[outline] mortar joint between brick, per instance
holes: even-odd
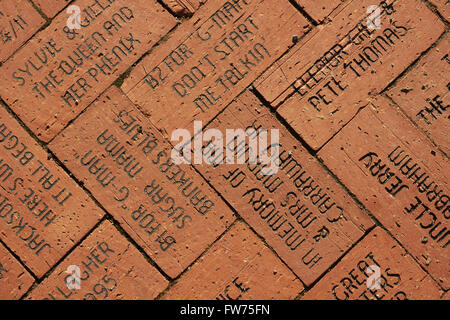
[[[405,116],[414,127],[417,130],[422,133],[429,142],[448,160],[450,160],[449,155],[433,140],[431,136],[426,133],[405,111],[398,105],[396,101],[391,98],[386,92],[382,96],[389,100],[400,113]]]
[[[303,286],[305,286],[305,284],[302,279],[299,278],[296,274],[290,267],[267,242],[264,237],[261,236],[234,208],[228,201],[228,200],[223,197],[221,193],[219,193],[206,177],[204,177],[202,173],[195,167],[194,168],[194,169],[204,180],[218,195],[231,210],[236,217],[235,224],[239,221],[244,223],[263,243],[289,270],[299,279]]]
[[[443,32],[433,44],[429,47],[420,53],[417,58],[394,79],[383,89],[379,92],[380,95],[386,93],[391,89],[396,86],[401,79],[402,79],[417,66],[422,58],[424,58],[431,50],[437,46],[440,42],[448,33],[450,29],[446,28]]]
[[[180,17],[165,3],[163,2],[165,1],[160,0],[156,0],[156,2],[160,5],[167,11],[175,18],[176,18],[178,21]]]
[[[197,263],[210,251],[212,247],[224,237],[234,226],[242,220],[243,221],[242,219],[235,219],[214,241],[210,243],[204,251],[192,262],[176,277],[171,279],[166,289],[161,292],[155,300],[159,300],[166,294],[170,291],[170,289],[177,284],[179,280],[182,280],[182,278],[186,273],[190,271],[193,266]]]
[[[346,257],[348,253],[354,249],[371,231],[377,227],[374,225],[367,229],[360,237],[357,241],[356,241],[334,262],[314,281],[308,286],[304,288],[306,289],[297,297],[303,296],[309,291],[319,282],[332,270]]]
[[[256,88],[253,87],[249,89],[268,110],[270,114],[274,116],[289,132],[309,153],[315,157],[317,157],[317,151],[310,147],[301,137],[287,122],[270,104],[265,98]]]
[[[437,15],[439,16],[439,17],[446,26],[447,28],[448,29],[450,25],[449,21],[447,21],[445,17],[443,17],[436,5],[431,2],[428,0],[422,0],[429,9]]]
[[[288,0],[292,6],[302,14],[311,24],[315,26],[319,25],[319,23],[310,16],[304,8],[305,7],[300,6],[295,0]]]
[[[3,245],[5,248],[17,261],[34,279],[35,283],[38,279],[38,278],[31,270],[14,251],[11,250],[5,242],[1,239],[0,240],[0,245]]]
[[[77,177],[73,175],[70,171],[53,153],[49,148],[48,152],[56,163],[65,171],[90,198],[95,204],[105,212],[102,221],[106,219],[112,223],[116,228],[129,242],[133,244],[136,248],[152,266],[156,268],[169,282],[171,279],[145,252],[123,228],[121,227],[119,222],[109,212],[93,195]]]
[[[56,268],[75,250],[79,247],[79,246],[101,223],[105,221],[106,217],[106,215],[104,215],[91,229],[76,242],[75,242],[69,250],[50,268],[46,273],[35,282],[36,285],[31,287],[22,297],[22,299],[23,299],[27,298],[32,291],[47,278],[51,275]]]
[[[159,266],[145,251],[129,234],[125,231],[119,222],[115,219],[113,215],[108,212],[105,216],[106,220],[110,221],[116,228],[121,235],[125,237],[127,241],[133,245],[143,256],[147,262],[151,265],[169,282],[173,279],[161,268]]]
[[[341,185],[350,196],[357,204],[374,222],[374,226],[368,229],[372,229],[378,227],[382,229],[389,234],[389,236],[395,240],[399,245],[416,263],[426,274],[430,276],[433,281],[443,290],[444,290],[443,286],[435,279],[409,251],[388,229],[388,228],[383,225],[375,216],[370,210],[366,208],[362,202],[358,199],[356,195],[349,190],[343,183],[323,162],[319,157],[319,161],[330,175]],[[357,242],[359,242],[363,239],[361,239]]]

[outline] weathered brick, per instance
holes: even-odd
[[[176,21],[165,9],[154,0],[100,0],[78,0],[72,3],[82,9],[81,29],[70,29],[67,25],[69,17],[65,12],[61,12],[46,29],[35,36],[0,68],[0,95],[17,114],[21,119],[41,140],[48,142],[113,82],[175,25]]]
[[[43,276],[56,262],[100,220],[103,212],[87,195],[50,157],[5,109],[1,104],[0,107],[0,233],[2,241],[39,277]]]
[[[123,83],[122,88],[128,96],[153,122],[157,127],[169,133],[175,129],[188,127],[195,120],[209,121],[224,108],[261,73],[284,53],[292,44],[292,37],[295,33],[300,36],[309,28],[308,21],[287,1],[279,1],[259,0],[226,2],[214,0],[209,1],[196,12],[193,17],[174,32],[167,41],[142,60]]]
[[[26,270],[8,251],[1,243],[0,245],[0,300],[6,300],[19,299],[30,288],[34,281],[33,277]]]
[[[373,223],[356,205],[348,195],[323,168],[269,112],[254,95],[247,91],[238,98],[217,118],[206,129],[219,129],[225,135],[227,129],[238,129],[247,130],[248,135],[243,137],[246,142],[239,142],[239,147],[233,147],[234,143],[228,138],[223,148],[216,144],[217,151],[212,157],[208,156],[213,146],[206,138],[204,151],[207,156],[203,164],[196,166],[202,174],[226,199],[236,210],[267,242],[304,283],[311,284],[354,244]],[[272,169],[267,165],[250,163],[248,149],[257,150],[256,146],[251,146],[249,136],[255,136],[258,129],[268,129],[271,137],[274,129],[279,130],[279,156],[275,152],[269,155],[275,161]],[[228,152],[241,155],[245,152],[245,164],[231,164],[231,154],[221,164],[215,165],[207,163],[219,163],[213,159]],[[276,141],[269,139],[268,145],[275,145]],[[264,176],[264,169],[269,175]],[[265,148],[261,143],[260,148]]]
[[[171,160],[171,145],[116,87],[112,87],[103,95],[78,119],[58,136],[50,145],[51,150],[60,158],[69,169],[92,193],[105,208],[120,222],[123,227],[169,276],[175,277],[191,264],[234,220],[231,210],[194,170],[191,166],[180,167]]]
[[[447,0],[433,0],[429,1],[436,5],[439,11],[445,19],[450,20],[450,2]]]
[[[405,247],[444,288],[448,288],[448,245],[450,241],[448,226],[448,220],[450,207],[448,185],[449,162],[408,120],[392,106],[386,98],[381,97],[368,105],[336,136],[320,151],[319,155],[329,167],[350,190]]]
[[[387,299],[396,300],[424,300],[439,299],[442,293],[438,286],[405,251],[401,246],[397,243],[382,229],[376,228],[359,243],[326,275],[302,298],[306,300],[383,300]]]
[[[207,2],[207,0],[163,0],[164,3],[178,16],[192,15],[200,6],[201,5]]]
[[[105,221],[85,240],[41,283],[31,292],[27,299],[64,300],[68,299],[75,300],[120,300],[153,299],[166,288],[168,282],[144,257],[109,221]],[[71,277],[75,277],[79,275],[79,281],[71,281]],[[76,268],[79,268],[79,273]]]
[[[0,62],[4,61],[8,58],[40,28],[45,22],[44,18],[36,11],[28,1],[6,0],[0,1]]]
[[[309,0],[295,0],[296,3],[302,8],[315,20],[320,22],[324,19],[334,10],[342,3],[346,0],[329,0],[325,1]]]
[[[68,4],[72,0],[32,0],[40,9],[46,16],[51,18],[53,17]]]
[[[272,105],[277,111],[313,149],[318,149],[346,124],[358,111],[359,101],[382,90],[402,72],[444,32],[444,23],[419,0],[390,1],[388,6],[385,1],[359,0],[350,2],[341,10],[337,10],[330,15],[330,22],[316,28],[308,35],[280,61],[272,66],[257,82],[256,88]],[[367,7],[378,3],[381,11],[381,28],[370,30],[367,24]]]
[[[301,283],[294,275],[262,242],[249,228],[242,223],[238,223],[229,231],[203,256],[177,282],[162,298],[166,300],[180,300],[184,299],[203,300],[280,300],[293,299],[304,289]]]
[[[450,46],[449,37],[445,36],[422,60],[419,61],[417,66],[413,69],[390,90],[388,94],[415,123],[441,148],[448,154],[450,154],[450,143],[449,138],[450,126],[449,122],[450,104],[450,97],[449,93],[450,87]]]

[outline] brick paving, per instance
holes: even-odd
[[[0,299],[306,299],[449,299],[449,191],[449,39],[450,3],[446,0],[157,0],[0,0]],[[220,142],[217,133],[241,128],[249,138],[278,130],[278,141],[266,146],[277,169],[262,163],[252,163],[250,154],[239,162],[214,162],[254,150],[249,141]],[[183,150],[190,145],[211,162],[179,163],[172,150],[182,145]],[[180,142],[177,128],[190,133],[193,139]]]

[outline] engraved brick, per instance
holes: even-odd
[[[32,0],[40,9],[46,16],[51,18],[53,17],[68,4],[69,4],[71,0]]]
[[[446,153],[450,155],[450,144],[448,135],[450,131],[449,117],[450,113],[450,97],[449,93],[450,87],[450,44],[448,35],[439,42],[436,47],[432,48],[430,52],[402,79],[387,93],[413,121]]]
[[[392,106],[386,98],[381,97],[368,105],[336,136],[318,153],[325,163],[338,177],[374,215],[405,247],[444,288],[448,288],[448,245],[450,241],[448,226],[448,221],[450,206],[447,186],[449,169],[449,162],[408,120]]]
[[[324,1],[310,0],[295,0],[295,2],[309,14],[314,20],[318,21],[322,21],[326,17],[341,4],[344,0],[328,0]]]
[[[40,284],[35,288],[27,298],[33,299],[64,300],[68,299],[77,300],[138,300],[153,299],[166,288],[168,282],[144,257],[109,221],[105,221],[85,240]],[[72,280],[76,275],[80,275],[78,282]]]
[[[0,105],[0,183],[0,232],[1,238],[10,249],[16,253],[32,272],[41,277],[99,221],[103,212],[71,178],[51,159],[48,153],[39,146],[10,114]]]
[[[307,36],[285,57],[275,64],[257,81],[256,88],[272,105],[277,111],[313,149],[318,149],[346,124],[358,111],[358,102],[373,94],[380,92],[403,71],[443,33],[444,26],[437,16],[432,12],[420,0],[390,1],[388,6],[384,1],[363,0],[350,2],[341,10],[337,10],[330,15],[331,22],[316,28]],[[367,8],[378,3],[381,13],[380,29],[369,29]]]
[[[171,159],[171,146],[155,128],[116,87],[111,87],[99,100],[50,144],[51,149],[119,222],[122,226],[144,249],[169,276],[175,277],[193,262],[234,220],[231,210],[194,170],[191,166],[177,166]]]
[[[169,133],[175,129],[188,127],[193,120],[209,121],[233,100],[241,91],[253,82],[255,78],[282,55],[292,44],[292,38],[294,34],[302,36],[309,27],[308,21],[287,1],[245,0],[222,2],[224,1],[209,1],[196,12],[193,17],[171,35],[168,40],[140,62],[124,82],[122,88],[128,96],[153,122],[157,127]]]
[[[166,300],[181,300],[185,299],[202,300],[282,300],[293,299],[304,289],[301,283],[294,275],[262,242],[244,223],[238,223],[229,231],[203,256],[177,282],[162,298]]]
[[[326,275],[302,298],[306,300],[389,300],[424,300],[439,299],[442,293],[436,283],[420,267],[402,247],[396,242],[382,229],[376,228],[359,243]]]
[[[314,281],[325,271],[352,245],[357,241],[372,224],[368,216],[361,211],[347,194],[322,167],[316,159],[308,153],[260,102],[254,95],[247,91],[228,107],[207,129],[218,129],[225,135],[227,129],[238,129],[247,130],[247,136],[256,137],[256,130],[270,129],[268,146],[278,143],[271,138],[274,129],[279,129],[279,155],[268,153],[274,160],[274,164],[279,163],[279,168],[261,164],[250,164],[248,148],[256,150],[257,146],[251,144],[250,138],[245,138],[245,148],[243,142],[239,142],[238,147],[233,147],[233,142],[224,142],[224,148],[217,147],[217,152],[211,157],[213,144],[205,142],[204,151],[207,156],[203,164],[196,166],[202,174],[236,210],[267,242],[302,281],[308,285]],[[213,158],[220,154],[222,160],[229,151],[234,155],[238,154],[242,156],[245,151],[245,164],[230,164],[232,155],[228,154],[222,164],[215,166],[208,163],[220,163]],[[261,143],[260,148],[265,148]]]
[[[207,0],[163,0],[164,3],[178,16],[192,15],[200,6],[201,5],[207,2]]]
[[[175,25],[176,21],[164,8],[153,0],[116,0],[79,0],[72,3],[82,9],[80,29],[70,29],[67,25],[68,15],[62,11],[47,28],[34,37],[0,68],[0,95],[17,114],[21,119],[41,140],[48,142],[113,82]]]
[[[12,300],[19,299],[30,288],[34,281],[33,277],[28,273],[25,269],[4,246],[0,243],[0,300]]]
[[[2,0],[0,3],[0,62],[4,61],[9,57],[41,27],[46,22],[41,16],[32,6],[27,0]]]

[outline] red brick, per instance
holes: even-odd
[[[352,245],[357,241],[372,224],[371,220],[361,211],[347,194],[320,165],[268,111],[252,93],[246,91],[222,113],[208,128],[217,128],[225,134],[226,129],[249,128],[279,129],[281,146],[279,158],[273,155],[274,159],[283,159],[277,174],[262,176],[261,169],[266,166],[248,164],[248,154],[246,158],[247,164],[230,164],[228,160],[216,167],[207,164],[199,165],[198,169],[238,212],[267,242],[304,283],[309,285],[325,271]],[[248,138],[246,144],[247,148],[249,144]]]
[[[437,285],[406,252],[401,246],[397,243],[382,229],[376,228],[359,243],[326,275],[302,298],[306,300],[384,300],[388,299],[395,300],[422,300],[439,299],[442,293]],[[378,279],[378,288],[373,280]],[[375,272],[377,266],[380,273]]]
[[[53,17],[68,4],[69,4],[71,0],[32,0],[40,9],[46,16],[51,18]]]
[[[200,300],[280,300],[293,299],[304,289],[301,283],[295,276],[262,242],[244,223],[238,223],[203,256],[177,282],[163,297],[164,300],[181,300],[185,299]]]
[[[394,101],[398,103],[404,112],[445,152],[450,155],[450,142],[447,135],[450,131],[450,124],[448,123],[450,108],[450,97],[449,93],[450,87],[450,55],[450,46],[449,37],[447,36],[422,59],[419,61],[418,65],[396,84],[396,86],[387,93]]]
[[[19,299],[30,288],[34,281],[33,277],[28,273],[25,269],[8,251],[1,243],[0,246],[0,300],[12,300]]]
[[[326,17],[341,4],[344,0],[328,0],[324,1],[310,0],[295,0],[295,2],[307,12],[314,20],[318,21],[322,21]]]
[[[207,2],[207,0],[163,0],[164,3],[178,16],[191,15],[203,4]]]
[[[9,57],[41,27],[45,22],[44,18],[36,11],[28,1],[6,0],[2,0],[0,3],[0,62],[4,61]]]
[[[443,33],[444,26],[437,16],[418,0],[393,1],[394,13],[389,9],[383,11],[380,30],[372,30],[370,36],[366,27],[367,15],[367,7],[380,1],[365,0],[350,2],[341,10],[332,13],[330,17],[331,22],[317,28],[300,42],[289,54],[267,71],[256,84],[258,91],[276,108],[278,112],[313,149],[318,149],[346,124],[358,111],[358,102],[373,94],[380,92],[403,71]],[[363,57],[369,64],[362,63],[363,70],[355,61],[363,60],[359,55],[368,54],[369,58]],[[374,41],[380,36],[378,40],[386,50]],[[362,31],[358,33],[359,28],[366,28]],[[331,60],[326,65],[323,61]]]
[[[171,35],[168,40],[140,62],[124,82],[122,88],[128,96],[145,114],[149,116],[157,127],[170,133],[173,129],[186,128],[194,120],[209,121],[225,107],[262,72],[284,53],[292,43],[293,34],[301,35],[309,28],[306,19],[287,1],[272,1],[266,0],[238,1],[234,8],[239,12],[227,7],[233,18],[228,15],[223,16],[224,12],[223,6],[229,4],[217,0],[209,1],[196,12],[193,17]],[[177,59],[181,56],[182,60],[177,60],[180,66],[175,65],[171,57]],[[213,15],[218,11],[222,20]],[[196,83],[189,83],[190,76]],[[230,35],[236,43],[230,40]],[[247,67],[241,62],[248,63]]]
[[[174,26],[176,22],[172,16],[155,1],[139,0],[118,0],[106,6],[108,0],[79,0],[72,3],[79,6],[82,11],[82,25],[87,24],[86,19],[90,19],[88,27],[78,30],[70,31],[67,26],[68,15],[64,12],[60,13],[45,30],[39,33],[0,68],[0,95],[36,135],[46,143],[59,132],[129,67]],[[117,30],[108,22],[116,12],[126,21],[124,22],[115,14],[116,21],[121,21],[121,28]],[[46,53],[48,61],[44,66],[35,55],[36,51],[39,57]],[[91,14],[95,19],[90,18],[83,10]],[[75,68],[75,62],[83,64]],[[103,62],[108,66],[103,68]],[[147,24],[149,28],[142,26]],[[28,75],[27,70],[33,76]],[[40,70],[36,71],[33,66]],[[104,6],[102,11],[100,5]]]
[[[0,146],[2,150],[0,156],[0,236],[7,246],[18,255],[23,262],[39,277],[45,273],[77,242],[99,221],[103,213],[86,194],[49,156],[6,110],[0,104]]]
[[[384,98],[379,98],[379,100],[371,103],[318,153],[325,163],[356,196],[375,216],[406,248],[442,286],[448,288],[448,261],[449,225],[447,219],[449,214],[448,191],[449,160],[441,155],[415,127]]]
[[[439,11],[445,19],[450,20],[450,2],[447,0],[433,0],[429,1],[436,5]]]
[[[82,181],[103,206],[118,220],[126,231],[131,235],[169,276],[175,277],[191,264],[234,220],[231,210],[190,166],[177,166],[170,160],[172,147],[155,128],[116,87],[112,87],[87,111],[51,143],[50,147],[78,179]],[[164,243],[163,238],[169,243],[177,241],[171,245]],[[103,179],[104,186],[99,182]]]
[[[144,257],[130,242],[126,240],[109,221],[105,221],[50,274],[40,285],[35,288],[27,298],[32,299],[71,300],[122,300],[153,299],[166,288],[168,282]],[[69,274],[76,274],[68,267],[77,265],[80,269],[80,289],[70,289],[66,282]]]

